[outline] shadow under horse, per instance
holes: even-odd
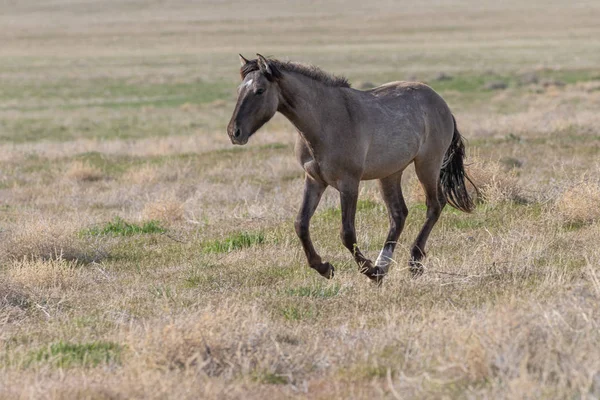
[[[249,60],[240,55],[242,83],[238,86],[238,99],[227,129],[228,134],[233,144],[245,145],[251,136],[279,111],[294,125],[298,132],[295,150],[297,158],[306,173],[302,205],[295,223],[295,229],[301,241],[309,266],[328,279],[334,277],[334,268],[329,262],[324,262],[313,246],[309,231],[309,223],[326,188],[330,185],[340,192],[342,219],[341,238],[344,246],[350,250],[361,272],[377,283],[387,274],[397,241],[403,229],[408,212],[401,190],[402,173],[410,163],[414,163],[417,176],[425,192],[427,210],[425,222],[411,248],[409,263],[412,274],[422,274],[426,242],[446,203],[466,212],[474,210],[474,203],[467,189],[465,180],[470,180],[464,170],[465,147],[454,117],[445,101],[430,87],[422,83],[406,82],[391,82],[366,91],[352,89],[347,79],[329,74],[314,66],[265,58],[257,53],[257,59]],[[375,263],[364,256],[356,243],[355,218],[360,180],[378,179],[381,192],[389,213],[390,228],[386,241]]]

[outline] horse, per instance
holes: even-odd
[[[313,246],[309,229],[310,221],[326,188],[330,186],[339,191],[342,217],[341,242],[352,254],[360,272],[379,284],[388,272],[395,247],[403,229],[408,212],[401,188],[402,173],[412,162],[426,196],[426,219],[410,250],[409,269],[416,277],[423,273],[426,242],[446,203],[461,211],[470,212],[475,208],[473,199],[466,186],[466,180],[473,184],[464,169],[465,145],[449,106],[432,88],[422,83],[395,81],[364,91],[353,89],[346,78],[330,74],[315,66],[265,57],[257,53],[257,59],[248,60],[240,54],[240,75],[242,81],[238,88],[238,98],[226,132],[234,145],[245,145],[251,136],[279,112],[293,124],[298,133],[295,146],[296,157],[305,172],[303,200],[294,225],[310,267],[326,278],[333,278],[335,269],[329,262],[324,262]],[[390,226],[386,241],[374,264],[361,252],[356,240],[355,219],[360,181],[377,179],[388,212]]]

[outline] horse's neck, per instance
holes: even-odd
[[[289,73],[280,83],[282,97],[278,111],[284,115],[312,145],[318,147],[323,138],[324,131],[334,126],[340,105],[336,103],[342,100],[341,89],[327,86],[310,78],[294,73]]]

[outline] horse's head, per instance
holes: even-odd
[[[257,53],[257,59],[249,60],[240,55],[241,66],[240,73],[243,81],[238,88],[238,99],[231,119],[226,130],[233,144],[246,144],[250,136],[254,133],[274,116],[278,108],[279,102],[279,89],[276,82],[281,73],[265,58]]]

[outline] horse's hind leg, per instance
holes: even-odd
[[[387,274],[394,250],[396,246],[399,237],[403,229],[408,212],[402,193],[401,184],[402,171],[388,177],[384,178],[379,181],[380,190],[387,207],[389,216],[390,227],[386,241],[376,261],[375,266],[381,268],[383,272]]]
[[[308,262],[310,267],[316,270],[323,276],[329,279],[334,276],[334,269],[331,264],[322,262],[321,258],[315,250],[310,237],[309,228],[310,220],[314,213],[318,205],[322,195],[327,186],[306,175],[302,205],[295,222],[295,227],[297,234],[301,241]]]
[[[416,275],[420,275],[423,271],[423,267],[421,261],[425,255],[425,247],[427,240],[443,209],[446,204],[446,197],[441,187],[440,180],[441,160],[437,162],[431,159],[427,160],[415,160],[415,170],[425,192],[427,209],[426,216],[426,220],[411,249],[411,257],[409,264],[411,272]]]

